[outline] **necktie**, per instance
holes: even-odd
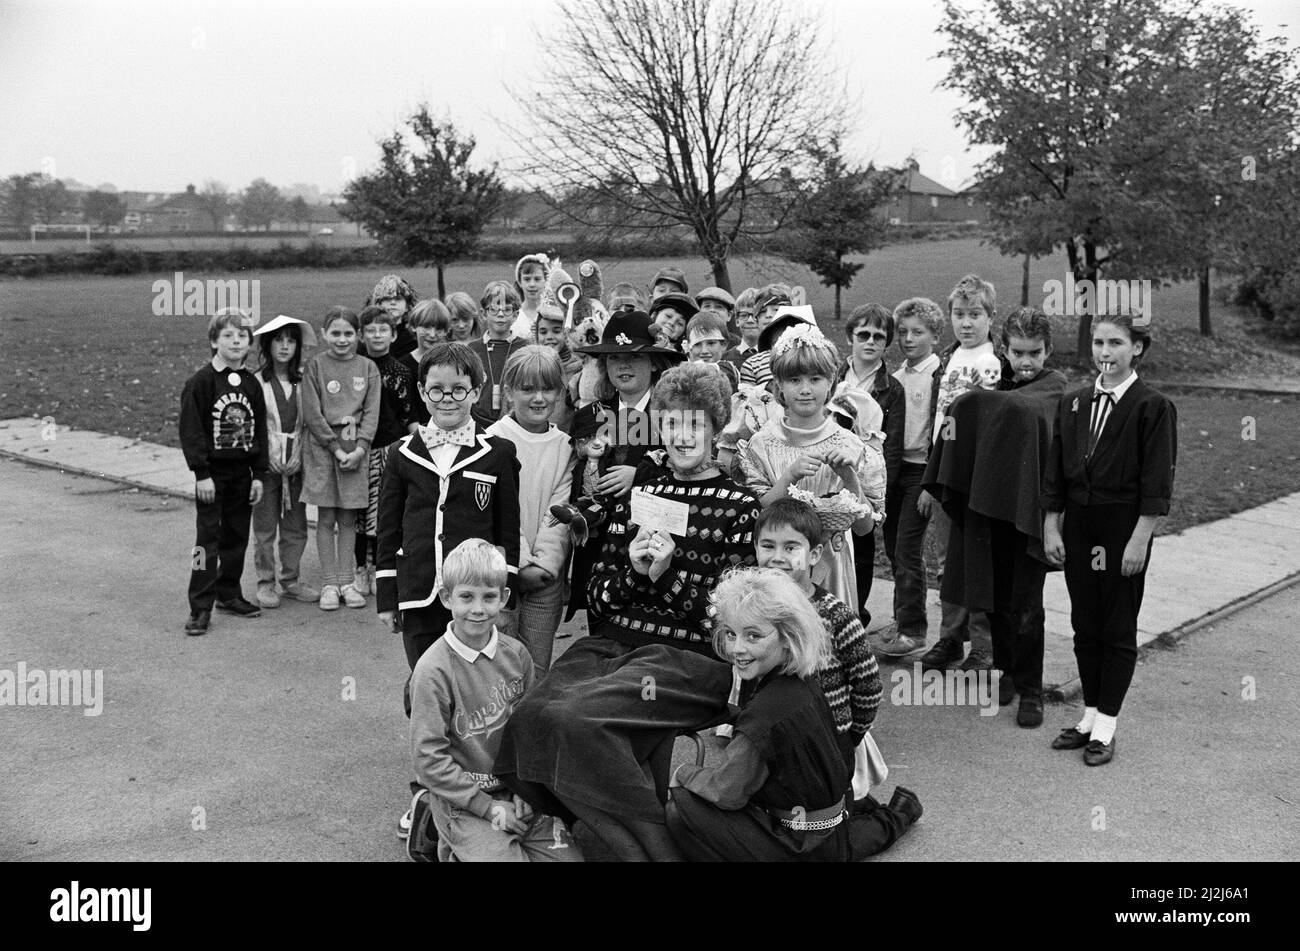
[[[1095,391],[1093,399],[1092,414],[1087,455],[1090,458],[1094,451],[1105,423],[1114,405],[1114,396],[1112,392],[1104,390]]]
[[[448,443],[469,447],[473,447],[475,443],[473,421],[458,429],[449,431],[433,426],[422,426],[418,428],[427,449],[431,450]]]

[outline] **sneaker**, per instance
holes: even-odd
[[[399,819],[397,825],[397,836],[402,839],[406,839],[409,837],[413,822],[414,804],[414,799],[413,804]],[[416,799],[420,794],[416,793]]]
[[[355,585],[344,585],[341,589],[340,593],[346,606],[350,608],[362,608],[366,607],[367,603],[366,597],[357,589]]]
[[[323,588],[318,602],[321,610],[330,611],[337,610],[340,606],[340,589],[336,586],[329,585]]]
[[[904,634],[899,634],[894,638],[886,642],[879,648],[878,653],[891,657],[903,657],[924,649],[925,645],[925,638],[912,636]]]
[[[260,616],[261,612],[260,608],[240,597],[224,601],[216,601],[217,610],[243,617],[252,618]]]
[[[344,587],[345,595],[347,587],[351,587],[355,589],[357,593],[363,596],[370,594],[371,590],[368,568],[358,568],[354,573],[354,581],[352,585]]]
[[[257,588],[256,597],[258,603],[261,607],[269,609],[279,608],[281,601],[280,597],[277,593],[274,583],[271,583],[260,583]]]
[[[301,582],[296,582],[282,587],[282,596],[298,601],[310,603],[317,603],[321,596],[321,591]]]
[[[945,669],[952,663],[961,659],[964,651],[963,644],[955,639],[941,637],[935,645],[919,659],[923,669],[928,670],[934,669],[939,670]]]
[[[413,861],[430,863],[439,861],[439,842],[436,827],[432,820],[429,790],[421,789],[413,798],[412,806],[399,822],[406,821],[408,826],[405,836],[407,843],[407,854]]]
[[[191,613],[184,629],[186,634],[192,636],[199,636],[207,633],[209,629],[210,619],[210,611],[196,611]]]
[[[959,667],[963,671],[980,671],[993,669],[993,660],[990,652],[983,648],[973,648],[968,656]]]

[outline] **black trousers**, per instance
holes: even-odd
[[[1119,504],[1084,506],[1069,501],[1064,512],[1065,578],[1071,601],[1071,619],[1074,632],[1074,647],[1085,704],[1108,716],[1118,716],[1135,668],[1137,653],[1137,620],[1143,596],[1146,570],[1126,579],[1121,573],[1123,553],[1139,517],[1137,504]],[[1149,565],[1150,544],[1146,556]]]
[[[216,487],[215,499],[209,504],[196,500],[196,547],[203,549],[202,569],[192,570],[188,588],[188,598],[191,612],[211,611],[215,600],[227,601],[242,597],[240,583],[249,536],[252,513],[252,506],[249,500],[252,478],[251,470],[245,464],[237,466],[213,466],[210,475]]]
[[[436,640],[444,634],[452,619],[450,611],[442,605],[441,599],[435,597],[434,601],[424,608],[402,610],[400,614],[403,642],[409,667],[413,670],[420,657]]]
[[[868,534],[861,536],[849,531],[852,541],[858,604],[853,606],[866,627],[871,619],[866,604],[873,584],[874,576],[873,572],[876,546],[876,533],[874,530]]]
[[[1047,565],[1026,553],[1030,538],[1018,531],[1011,522],[992,519],[989,524],[993,567],[994,610],[988,614],[991,631],[995,666],[1013,679],[1017,692],[1023,697],[1041,697],[1042,679],[1044,655],[1044,625],[1043,590]]]

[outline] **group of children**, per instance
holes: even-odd
[[[1095,382],[1067,392],[1063,375],[1044,366],[1051,351],[1051,322],[1039,311],[1021,306],[993,333],[995,289],[973,274],[956,283],[945,308],[956,342],[937,353],[945,309],[925,298],[855,308],[843,326],[845,357],[787,285],[691,294],[680,269],[660,269],[646,294],[620,283],[597,305],[599,341],[580,338],[549,291],[550,262],[539,254],[519,261],[512,281],[490,281],[477,301],[462,292],[424,302],[395,274],[378,283],[360,312],[333,307],[320,322],[321,348],[307,360],[313,327],[283,315],[255,330],[238,310],[210,318],[211,361],[189,380],[182,395],[181,442],[196,479],[197,535],[187,634],[206,633],[213,608],[249,618],[288,599],[361,609],[373,590],[379,617],[402,637],[409,665],[415,799],[398,826],[403,836],[428,816],[443,859],[575,859],[582,852],[559,821],[542,815],[494,776],[491,762],[512,710],[549,668],[563,612],[586,608],[586,585],[608,511],[665,468],[650,392],[675,363],[703,364],[726,379],[730,418],[704,459],[753,493],[762,509],[743,562],[714,591],[712,645],[737,667],[732,702],[748,710],[741,685],[756,654],[740,644],[738,617],[778,572],[791,581],[821,621],[817,632],[803,630],[800,612],[758,618],[762,672],[817,681],[853,791],[852,812],[876,817],[856,856],[888,847],[921,813],[915,794],[900,788],[887,807],[868,796],[869,732],[881,695],[878,667],[865,636],[878,533],[893,572],[895,622],[884,630],[878,652],[933,668],[1002,669],[1001,703],[1019,696],[1018,724],[1042,724],[1042,584],[1047,567],[1065,567],[1086,714],[1052,742],[1097,766],[1113,757],[1115,724],[1136,660],[1136,623],[1155,520],[1169,510],[1176,445],[1174,407],[1133,372],[1152,338],[1126,314],[1097,319],[1094,329]],[[984,426],[1001,405],[966,393],[1016,393],[1044,419],[1044,450],[1024,465],[1039,525],[978,505],[974,475],[950,475],[975,450],[954,435],[958,418]],[[699,772],[677,776],[668,821],[692,857],[765,854],[722,847],[699,797],[713,788]],[[938,643],[927,646],[925,540],[930,523],[946,558]],[[300,576],[308,503],[316,505],[321,587],[314,590]],[[970,546],[974,536],[990,536],[989,595],[972,595]],[[251,520],[255,534],[256,605],[243,598],[239,582]],[[799,847],[794,857],[845,857],[847,839]],[[896,339],[903,361],[891,374],[884,358]],[[255,340],[261,356],[255,372],[244,367]]]

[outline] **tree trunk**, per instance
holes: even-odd
[[[1210,303],[1210,268],[1207,263],[1200,270],[1198,277],[1198,292],[1199,324],[1200,334],[1205,337],[1213,336],[1209,307]]]
[[[729,292],[731,291],[731,284],[729,274],[728,263],[725,257],[718,258],[714,257],[709,258],[715,286]]]
[[[1072,240],[1067,246],[1072,273],[1076,282],[1088,279],[1095,279],[1095,268],[1096,252],[1095,245],[1085,239],[1083,244],[1084,262],[1079,261],[1079,249]],[[1085,369],[1092,369],[1091,351],[1092,313],[1080,313],[1078,317],[1078,324],[1076,342],[1076,366]],[[1088,298],[1095,304],[1095,293]],[[1078,301],[1066,301],[1067,306]]]
[[[841,322],[841,284],[837,282],[835,285],[835,302],[834,319],[837,324]]]
[[[1030,254],[1026,252],[1023,263],[1021,293],[1021,306],[1029,306],[1030,267],[1031,259]]]
[[[437,280],[437,294],[439,300],[445,300],[446,296],[444,273],[444,266],[441,262],[436,264]]]

